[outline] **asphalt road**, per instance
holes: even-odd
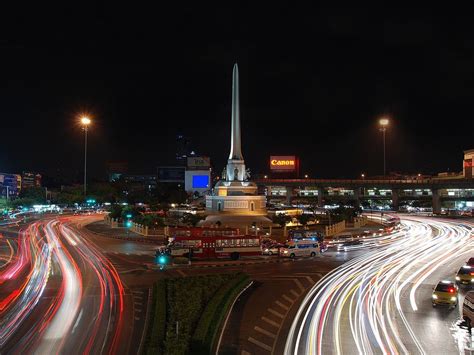
[[[97,247],[84,236],[80,225],[98,218],[90,215],[90,217],[64,217],[48,218],[29,224],[20,230],[14,257],[10,262],[3,264],[0,270],[0,294],[2,302],[0,306],[0,347],[4,353],[109,353],[136,353],[137,347],[133,343],[134,328],[133,293],[125,289],[116,269]]]
[[[474,252],[474,243],[471,224],[439,219],[402,216],[403,230],[394,236],[392,240],[353,259],[330,273],[310,290],[302,302],[289,332],[284,354],[355,354],[404,353],[417,354],[474,354],[472,336],[460,326],[461,306],[453,310],[431,307],[432,288],[442,279],[454,280],[454,274]],[[461,305],[466,291],[462,290],[459,300]]]

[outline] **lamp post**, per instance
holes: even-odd
[[[386,174],[386,155],[385,140],[385,136],[386,128],[388,125],[389,124],[389,120],[386,118],[381,118],[379,121],[380,126],[381,126],[380,130],[382,131],[383,135],[383,175],[385,178]]]
[[[87,180],[87,137],[88,127],[91,123],[91,121],[89,117],[83,116],[80,121],[83,127],[85,135],[84,148],[84,196],[86,196],[87,190],[86,184]]]

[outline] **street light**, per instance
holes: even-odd
[[[390,121],[386,118],[381,118],[379,121],[379,123],[381,127],[380,129],[383,133],[383,159],[384,163],[383,174],[384,178],[386,175],[386,156],[385,141],[385,137],[386,127],[388,126],[389,122]]]
[[[80,120],[81,124],[83,127],[85,133],[84,156],[84,196],[86,196],[86,192],[87,190],[86,186],[87,168],[87,137],[88,127],[91,123],[91,119],[85,116],[82,116]]]
[[[365,175],[363,172],[361,175],[362,180],[363,179],[365,179]]]

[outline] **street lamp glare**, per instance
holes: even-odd
[[[90,124],[91,122],[90,118],[84,116],[84,117],[81,118],[81,123],[86,126]]]
[[[382,118],[379,120],[379,124],[382,126],[387,126],[389,124],[389,120],[386,118]]]

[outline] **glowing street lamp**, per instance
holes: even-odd
[[[385,118],[381,118],[379,121],[380,129],[383,133],[383,162],[384,162],[383,174],[384,178],[386,174],[386,156],[385,139],[385,135],[386,129],[389,123],[389,119]]]
[[[84,196],[86,196],[87,190],[86,184],[87,178],[87,137],[88,127],[91,123],[91,119],[87,116],[83,116],[82,118],[81,116],[80,122],[84,130],[85,135],[84,154]]]

